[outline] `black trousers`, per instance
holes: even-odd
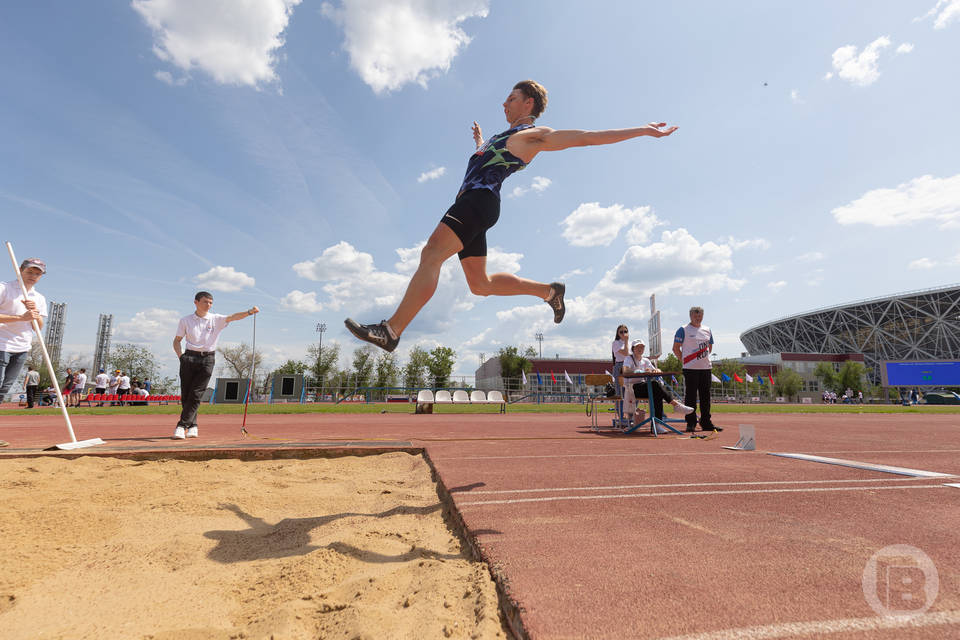
[[[686,415],[687,429],[692,431],[697,425],[697,401],[699,396],[700,410],[700,423],[703,428],[712,427],[711,414],[711,403],[710,394],[712,369],[688,369],[684,368],[683,372],[685,384],[684,404],[694,408],[694,412]]]
[[[35,404],[35,400],[37,395],[38,385],[29,385],[25,387],[26,395],[27,408],[33,408]]]
[[[664,415],[663,404],[665,399],[668,403],[673,401],[672,394],[665,387],[660,380],[655,379],[652,381],[653,397],[653,402],[655,413],[655,417],[663,419]],[[648,398],[647,385],[645,381],[633,385],[634,394],[636,398]]]
[[[197,414],[201,399],[214,370],[215,353],[211,352],[204,355],[194,352],[184,352],[180,360],[181,397],[182,409],[180,418],[177,425],[186,429],[197,426]]]

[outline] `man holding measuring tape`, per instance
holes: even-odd
[[[174,440],[189,437],[198,437],[197,414],[200,402],[214,369],[216,347],[220,333],[230,323],[250,316],[260,312],[257,306],[227,316],[210,312],[214,299],[209,292],[201,291],[195,294],[195,312],[180,319],[176,334],[173,340],[173,348],[180,362],[181,396],[182,412],[173,436]],[[187,349],[182,350],[181,341]]]
[[[673,352],[681,361],[685,384],[684,406],[696,408],[699,395],[700,409],[700,424],[703,431],[723,431],[711,422],[710,400],[711,378],[712,369],[710,358],[714,343],[711,330],[702,324],[704,312],[703,307],[695,306],[689,310],[690,323],[678,329],[674,338]],[[687,424],[686,431],[691,433],[696,430],[697,413],[693,411],[685,416]]]

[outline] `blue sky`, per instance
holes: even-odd
[[[774,318],[846,301],[959,282],[960,176],[957,63],[960,58],[960,0],[864,2],[655,3],[509,2],[502,0],[184,0],[72,3],[35,1],[0,6],[1,69],[0,215],[18,257],[42,256],[50,269],[38,288],[49,300],[69,303],[63,353],[91,357],[99,313],[114,314],[115,341],[150,345],[173,374],[172,335],[199,287],[214,291],[216,312],[229,313],[258,304],[257,342],[271,365],[304,355],[318,321],[328,325],[323,341],[339,341],[346,357],[359,345],[342,328],[346,315],[368,323],[390,316],[417,262],[419,249],[455,196],[473,145],[469,125],[477,119],[487,136],[506,129],[500,104],[516,81],[532,77],[548,87],[550,103],[539,123],[556,128],[604,129],[664,121],[681,127],[672,137],[542,154],[504,184],[501,220],[488,235],[490,267],[542,281],[567,282],[567,319],[554,326],[549,308],[537,299],[472,297],[456,259],[445,266],[437,294],[402,337],[401,362],[410,346],[448,345],[458,353],[457,374],[468,374],[503,345],[535,345],[533,334],[542,329],[544,356],[605,358],[617,323],[646,333],[649,294],[656,293],[666,341],[694,303],[704,307],[721,356],[739,356],[741,331]],[[251,341],[252,323],[228,326],[221,342]]]

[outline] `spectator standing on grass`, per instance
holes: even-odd
[[[26,375],[24,383],[27,403],[27,408],[33,409],[36,401],[40,377],[39,372],[34,369],[32,365],[28,365],[28,372]]]
[[[116,395],[118,391],[119,377],[120,372],[121,371],[117,370],[110,374],[107,393],[110,395]],[[111,402],[111,406],[115,406],[116,402]]]
[[[174,433],[173,438],[198,437],[197,414],[202,396],[212,375],[215,362],[215,352],[219,335],[230,322],[243,319],[259,312],[258,307],[254,306],[247,310],[235,313],[228,316],[211,312],[213,297],[209,292],[201,291],[194,296],[195,312],[180,319],[173,343],[173,348],[180,362],[181,396],[182,411]]]
[[[703,307],[695,306],[689,310],[690,323],[678,329],[674,337],[673,354],[681,360],[685,386],[684,404],[695,409],[699,397],[700,411],[699,421],[702,431],[723,431],[711,422],[711,383],[712,367],[710,359],[714,344],[712,332],[708,326],[702,324],[704,313]],[[686,415],[687,432],[695,432],[698,419],[695,410]]]
[[[99,368],[99,372],[95,378],[95,394],[105,394],[107,390],[110,381],[110,377],[105,373],[103,368]],[[103,402],[99,402],[97,406],[103,406]]]
[[[79,406],[80,398],[84,391],[87,380],[86,368],[81,368],[75,377],[74,389],[72,394],[73,398],[73,406]]]
[[[65,403],[69,406],[68,399],[73,390],[75,376],[72,371],[72,369],[68,367],[66,370],[66,376],[61,390],[61,394],[64,398]]]
[[[120,370],[118,373],[118,385],[117,394],[121,396],[130,394],[131,384],[130,377]],[[125,405],[121,398],[120,404],[121,406]]]

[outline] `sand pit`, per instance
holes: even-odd
[[[6,640],[25,638],[141,638],[186,640],[244,638],[505,638],[496,591],[485,565],[472,561],[444,520],[435,485],[423,457],[392,452],[378,456],[299,460],[136,461],[90,457],[74,459],[37,458],[0,461],[0,537],[4,569],[0,574],[0,627]]]

